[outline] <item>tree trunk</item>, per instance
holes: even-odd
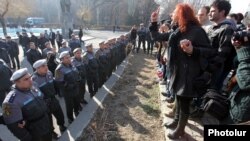
[[[62,34],[65,39],[68,39],[69,37],[69,29],[72,29],[73,31],[73,22],[72,13],[70,11],[70,7],[71,5],[70,0],[62,0],[60,1],[61,7],[61,12],[62,10],[61,14],[62,30]]]
[[[7,36],[7,31],[6,27],[5,18],[4,17],[0,17],[0,22],[3,29],[4,36]]]

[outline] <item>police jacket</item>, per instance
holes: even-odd
[[[72,59],[72,65],[73,65],[78,69],[81,79],[84,80],[86,79],[86,71],[87,67],[86,69],[87,66],[83,61],[82,57],[81,59],[78,59],[74,57]]]
[[[67,65],[67,66],[61,63],[61,65],[60,63],[56,69],[55,74],[55,79],[60,86],[61,84],[61,89],[69,91],[76,88],[78,85],[81,79],[80,74],[79,76],[79,72],[75,66],[71,65]]]
[[[56,91],[55,89],[53,75],[49,70],[46,75],[41,75],[36,72],[34,73],[32,77],[32,81],[35,82],[36,85],[41,91],[44,95],[44,99],[48,99],[55,98]]]
[[[6,97],[3,103],[3,115],[5,123],[10,131],[19,139],[22,141],[28,141],[32,140],[32,137],[40,137],[44,135],[49,133],[51,129],[50,122],[47,113],[47,107],[44,100],[43,99],[43,95],[40,90],[35,87],[32,87],[31,89],[24,91],[19,89],[14,86],[13,88]],[[25,124],[24,128],[19,128],[17,124],[25,122]]]

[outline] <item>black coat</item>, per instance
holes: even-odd
[[[22,36],[21,42],[19,41],[22,46],[28,48],[29,47],[30,39],[28,36]]]
[[[34,42],[37,48],[38,46],[38,38],[34,35],[33,34],[30,38],[30,42]]]
[[[50,39],[48,39],[44,37],[39,39],[38,40],[38,46],[41,50],[45,49],[45,43],[50,41],[48,40]]]
[[[8,46],[9,44],[8,52],[11,58],[12,57],[20,55],[19,54],[19,48],[17,43],[13,41],[7,42]]]
[[[4,63],[5,62],[0,61],[0,90],[3,91],[10,90],[11,86],[12,86],[12,82],[10,80],[11,75],[12,77],[12,73],[8,66]]]
[[[37,60],[42,59],[42,56],[40,52],[36,49],[30,49],[28,50],[26,56],[27,54],[27,59],[32,66],[33,66],[33,65]]]
[[[6,64],[9,64],[10,63],[10,59],[8,53],[8,51],[4,48],[0,48],[0,59],[4,60]]]
[[[169,46],[168,50],[169,54],[169,64],[168,64],[170,71],[170,87],[176,95],[180,96],[189,97],[197,97],[200,91],[200,87],[199,83],[204,81],[207,82],[207,80],[205,79],[201,81],[200,78],[207,74],[205,71],[208,66],[208,59],[214,52],[210,45],[209,40],[205,32],[200,26],[190,25],[187,30],[187,31],[183,33],[176,29],[174,32],[161,34],[156,31],[151,29],[158,29],[156,28],[150,28],[154,39],[159,41],[160,40],[169,40]],[[191,41],[193,46],[193,52],[191,56],[182,51],[179,44],[182,39],[187,39]],[[152,23],[152,26],[157,26],[157,23]]]

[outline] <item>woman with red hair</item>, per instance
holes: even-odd
[[[177,139],[184,135],[184,130],[188,120],[190,104],[193,98],[201,96],[200,94],[206,92],[206,86],[209,81],[210,77],[210,73],[206,72],[206,68],[208,64],[207,61],[211,54],[213,54],[213,50],[210,45],[209,40],[204,30],[203,30],[195,16],[193,9],[187,4],[178,4],[172,14],[172,18],[173,22],[177,25],[177,29],[171,32],[165,33],[163,34],[158,32],[157,26],[158,16],[159,11],[153,12],[151,16],[151,20],[152,24],[150,28],[151,34],[155,41],[168,41],[169,45],[168,52],[168,68],[170,73],[168,77],[170,80],[169,89],[175,94],[176,98],[176,108],[175,117],[173,121],[165,124],[165,127],[174,129],[173,132],[168,134],[168,137],[172,139]]]

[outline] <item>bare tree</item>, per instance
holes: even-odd
[[[5,17],[8,11],[9,11],[10,1],[9,0],[5,0],[0,3],[2,3],[1,7],[2,5],[1,9],[0,18],[0,22],[2,26],[4,35],[6,36],[7,34],[6,26]]]

